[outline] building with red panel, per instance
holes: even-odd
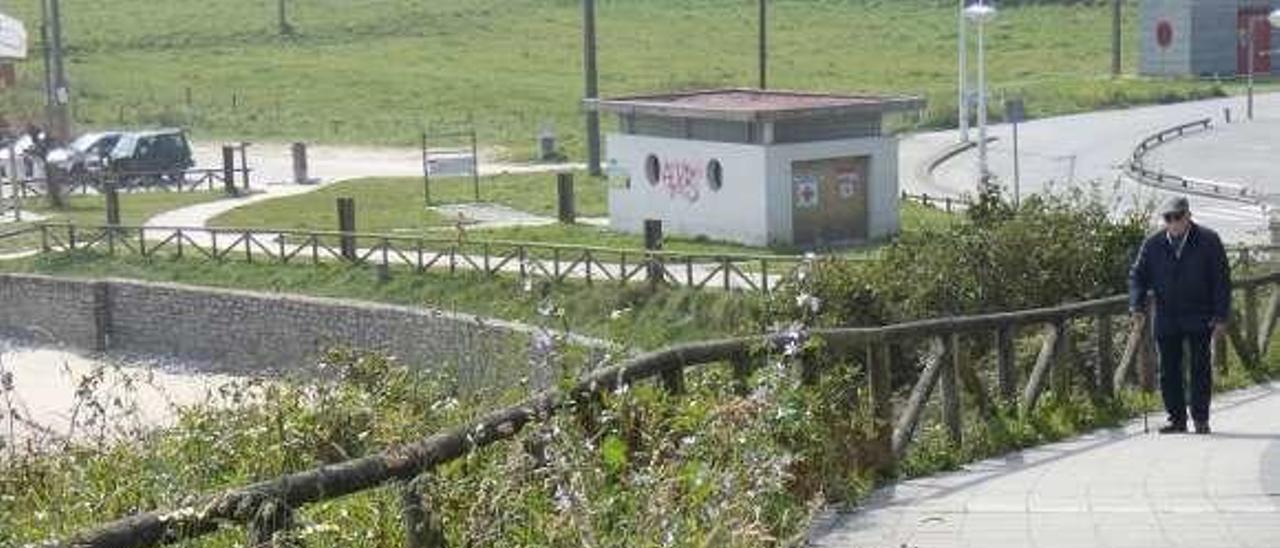
[[[1272,58],[1280,53],[1280,31],[1272,27],[1268,20],[1270,12],[1280,7],[1280,0],[1142,0],[1140,23],[1141,51],[1140,72],[1145,75],[1174,76],[1228,76],[1250,74],[1280,74],[1280,61]]]

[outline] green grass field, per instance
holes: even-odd
[[[202,137],[414,144],[423,125],[443,126],[473,113],[484,146],[502,145],[513,159],[530,157],[538,128],[553,124],[570,154],[580,153],[581,44],[578,0],[312,0],[288,3],[295,34],[285,39],[276,32],[275,3],[258,0],[64,1],[65,32],[76,119],[85,126],[183,125]],[[956,16],[954,2],[927,0],[813,2],[776,0],[771,5],[771,86],[781,88],[923,94],[931,103],[920,124],[933,127],[954,124]],[[988,47],[993,95],[1024,94],[1033,116],[1219,94],[1223,89],[1211,83],[1109,77],[1110,19],[1106,2],[1061,2],[1008,6],[992,26]],[[740,0],[635,0],[628,2],[601,2],[598,8],[601,85],[603,95],[660,90],[755,85],[755,2]],[[38,53],[20,68],[20,93],[0,95],[0,112],[37,116],[41,67]],[[1136,0],[1126,0],[1125,73],[1133,74],[1137,61]],[[38,38],[38,1],[16,0],[9,4]]]
[[[370,178],[343,182],[309,193],[266,201],[233,210],[212,220],[211,226],[246,228],[281,228],[329,231],[337,230],[336,198],[351,197],[356,201],[357,232],[456,237],[456,218],[424,208],[422,180],[413,178]],[[636,249],[643,247],[643,236],[616,232],[596,225],[580,223],[486,229],[467,229],[466,238],[470,240],[507,240]],[[502,175],[482,178],[481,183],[481,200],[548,217],[556,216],[556,188],[554,174]],[[790,254],[796,250],[755,248],[729,243],[669,237],[664,244],[664,250],[701,253]],[[575,189],[577,209],[581,217],[607,217],[606,189],[602,181],[577,174]],[[913,203],[903,203],[903,231],[917,231],[928,225],[949,222],[952,216],[938,210]],[[455,203],[472,201],[473,192],[471,180],[452,178],[433,182],[433,203]]]

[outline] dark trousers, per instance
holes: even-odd
[[[1210,354],[1211,330],[1200,332],[1183,332],[1173,335],[1161,336],[1157,338],[1160,367],[1160,381],[1163,400],[1170,422],[1177,424],[1187,424],[1187,409],[1184,364],[1184,341],[1190,350],[1190,407],[1192,420],[1199,422],[1207,422],[1209,417],[1212,377]]]

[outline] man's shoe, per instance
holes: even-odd
[[[1208,421],[1197,421],[1194,425],[1195,433],[1197,434],[1206,435],[1212,433]]]
[[[1185,423],[1176,423],[1170,422],[1158,429],[1158,433],[1163,434],[1167,434],[1186,433],[1188,430]]]

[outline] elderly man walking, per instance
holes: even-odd
[[[1155,329],[1160,365],[1160,385],[1169,423],[1158,430],[1163,434],[1187,432],[1187,407],[1183,365],[1184,345],[1190,350],[1190,413],[1197,434],[1208,434],[1212,381],[1210,350],[1212,337],[1222,335],[1231,312],[1230,266],[1221,240],[1215,232],[1192,221],[1188,200],[1181,196],[1165,201],[1160,210],[1165,227],[1144,242],[1130,271],[1130,308],[1136,322],[1143,321],[1148,292],[1155,291]]]

